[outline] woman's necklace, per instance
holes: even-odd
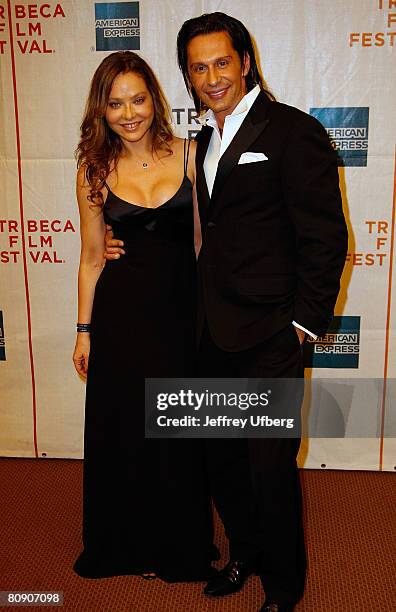
[[[156,165],[156,161],[152,158],[150,162],[150,159],[149,161],[143,160],[141,157],[140,159],[135,157],[136,158],[132,158],[132,159],[134,162],[135,163],[141,167],[146,170],[155,166]]]
[[[157,157],[156,153],[154,153],[155,156],[148,154],[148,158],[141,157],[137,155],[132,153],[130,157],[131,161],[135,164],[141,168],[145,170],[152,170],[156,168],[159,163],[161,163],[161,158]]]

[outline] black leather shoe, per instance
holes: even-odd
[[[288,603],[284,603],[284,604],[274,601],[266,601],[260,610],[260,612],[293,612],[294,608],[295,608],[295,604]]]
[[[240,590],[248,577],[252,572],[251,566],[241,561],[231,561],[210,580],[209,580],[203,592],[207,595],[214,596],[221,596],[234,593]]]

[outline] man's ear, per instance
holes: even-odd
[[[245,77],[248,73],[250,69],[250,57],[248,53],[246,52],[245,52],[243,65],[242,68],[242,76]]]

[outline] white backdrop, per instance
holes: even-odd
[[[393,48],[396,43],[396,9],[392,0],[250,0],[148,0],[101,3],[86,0],[36,3],[19,0],[0,0],[0,76],[1,80],[0,171],[2,194],[0,201],[0,454],[5,456],[82,457],[84,385],[74,372],[71,357],[75,337],[77,272],[79,253],[78,215],[75,199],[75,162],[73,158],[90,78],[103,57],[115,48],[136,48],[155,70],[172,107],[177,133],[182,136],[198,128],[176,64],[175,39],[184,20],[203,13],[221,10],[242,20],[254,36],[265,80],[277,99],[312,113],[325,123],[346,161],[339,172],[350,233],[350,247],[337,309],[339,333],[321,340],[314,346],[316,366],[308,372],[308,378],[341,379],[344,386],[359,379],[375,379],[375,393],[352,385],[347,407],[333,396],[342,417],[342,429],[349,436],[358,430],[363,417],[370,424],[363,432],[366,437],[306,438],[300,453],[300,464],[309,467],[394,470],[396,462],[394,387],[392,383],[396,371],[395,328],[395,286],[392,282],[396,115],[393,104],[396,97]],[[129,20],[124,24],[95,22],[95,10],[109,10],[106,16]],[[325,394],[307,393],[305,409],[307,415],[313,402],[324,402]],[[132,40],[116,30],[132,28]],[[97,50],[104,41],[110,51]]]

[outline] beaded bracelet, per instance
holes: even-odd
[[[88,323],[77,323],[76,328],[78,333],[80,332],[84,332],[89,333],[91,329],[91,325]]]

